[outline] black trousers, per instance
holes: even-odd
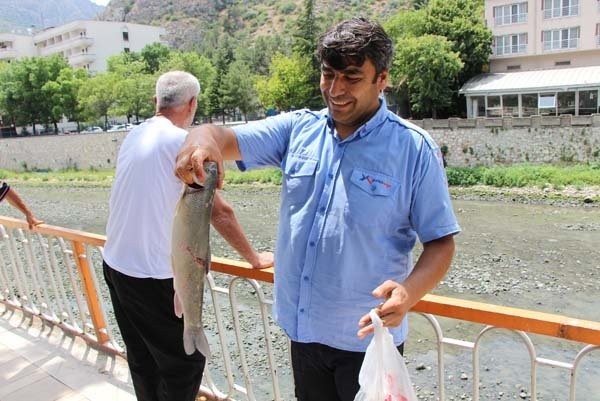
[[[197,351],[189,357],[183,349],[183,320],[174,315],[174,292],[172,279],[135,278],[123,274],[113,269],[104,262],[103,266],[105,279],[109,289],[116,319],[126,347],[128,363],[136,395],[138,401],[195,401],[201,383],[205,362],[204,356]]]
[[[353,401],[360,388],[358,378],[365,353],[340,350],[318,343],[302,343],[291,341],[291,354],[295,385],[295,395],[299,401]],[[403,344],[397,347],[399,352],[403,355]]]

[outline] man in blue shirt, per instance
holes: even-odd
[[[327,107],[319,112],[304,110],[287,113],[231,129],[205,125],[191,131],[179,153],[176,174],[185,182],[192,182],[195,174],[202,182],[204,175],[202,165],[207,159],[219,162],[222,175],[222,159],[238,160],[241,169],[268,166],[279,166],[283,173],[280,215],[275,261],[274,318],[291,339],[291,352],[297,398],[302,401],[352,401],[359,388],[358,376],[368,341],[364,338],[373,331],[367,312],[375,308],[392,334],[400,352],[407,335],[406,314],[425,294],[437,285],[449,268],[454,251],[453,235],[460,231],[453,212],[439,148],[425,131],[401,119],[388,110],[381,94],[386,87],[392,52],[392,42],[380,26],[362,18],[355,18],[339,24],[320,38],[317,53],[321,66],[320,88]],[[412,251],[418,236],[423,245],[423,251],[413,268]]]

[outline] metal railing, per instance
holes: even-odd
[[[106,237],[43,224],[30,231],[24,221],[0,216],[0,302],[11,308],[17,308],[83,338],[92,346],[113,354],[125,355],[120,345],[120,338],[112,323],[112,309],[103,280],[97,279],[101,274],[101,252]],[[229,400],[288,400],[293,398],[288,342],[284,335],[272,321],[270,312],[273,269],[253,270],[247,263],[215,257],[207,280],[210,296],[204,308],[204,321],[213,355],[207,366],[201,392],[210,399]],[[565,370],[570,378],[567,387],[570,401],[576,400],[577,380],[584,362],[596,356],[587,356],[600,348],[600,322],[575,319],[569,317],[427,294],[412,310],[410,314],[422,316],[433,331],[431,352],[436,354],[437,393],[432,399],[447,400],[446,361],[454,348],[470,352],[473,385],[471,399],[482,400],[481,389],[483,343],[494,333],[504,330],[524,344],[529,358],[529,399],[537,401],[539,367],[549,367]],[[576,347],[576,355],[570,362],[540,357],[538,347],[531,338],[542,335]],[[446,334],[449,330],[442,328],[446,318],[483,325],[474,331],[476,339],[453,338]]]

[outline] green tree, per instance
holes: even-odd
[[[132,116],[137,122],[154,114],[154,107],[153,100],[155,81],[154,75],[139,73],[130,76],[121,80],[118,86],[115,87],[114,92],[117,100],[110,110],[117,115],[126,115],[129,123]]]
[[[298,55],[294,55],[289,57],[281,54],[276,54],[272,59],[270,65],[270,74],[266,77],[259,77],[256,84],[256,87],[261,103],[266,107],[274,106],[281,110],[287,110],[305,107],[311,99],[313,89],[313,85],[310,79],[310,59]]]
[[[170,57],[171,50],[166,45],[159,43],[153,43],[145,46],[141,51],[141,57],[145,64],[145,69],[147,73],[152,74],[156,73],[160,68],[161,64],[167,61]]]
[[[244,61],[235,61],[229,65],[228,71],[223,78],[222,85],[222,97],[221,101],[224,108],[230,111],[239,110],[243,115],[246,122],[248,121],[248,114],[259,109],[259,104],[257,99],[257,95],[249,66]]]
[[[417,37],[407,37],[400,40],[396,46],[391,78],[396,82],[405,81],[407,86],[412,109],[423,116],[437,117],[437,112],[448,107],[453,100],[456,79],[463,65],[457,53],[452,51],[452,44],[444,37],[429,35]]]
[[[122,84],[122,80],[116,73],[107,73],[103,74],[99,74],[91,78],[85,85],[80,88],[79,96],[79,100],[83,108],[84,114],[88,121],[103,118],[105,128],[107,127],[109,111],[116,105],[117,93],[117,88]]]
[[[63,57],[57,56],[49,57],[27,58],[12,63],[2,70],[0,88],[2,107],[16,125],[32,124],[34,135],[36,132],[36,124],[43,124],[56,121],[57,115],[53,114],[52,103],[48,102],[42,89],[46,83],[57,79],[61,70],[68,67]]]
[[[299,17],[297,23],[298,28],[294,38],[294,52],[311,61],[309,75],[309,80],[312,85],[312,92],[310,97],[307,101],[306,106],[312,108],[322,105],[321,96],[319,88],[320,76],[320,67],[316,58],[315,54],[317,46],[318,29],[314,13],[314,0],[304,0],[304,8],[303,12]]]
[[[64,116],[70,121],[76,121],[79,131],[79,125],[82,118],[82,110],[79,102],[78,95],[80,89],[89,78],[88,73],[82,69],[74,69],[68,67],[61,70],[56,80],[47,82],[42,88],[42,91],[49,102],[51,106],[51,113],[53,117],[55,131],[59,130],[56,123]]]
[[[209,104],[209,93],[216,75],[216,69],[208,58],[202,56],[195,52],[172,52],[169,59],[162,64],[159,72],[162,73],[173,70],[179,70],[188,72],[195,76],[200,81],[201,91],[198,100],[198,106],[196,115],[202,117],[207,117],[210,115]]]
[[[476,0],[431,0],[425,8],[426,18],[424,28],[424,33],[434,35],[445,36],[452,44],[452,50],[458,53],[464,66],[458,77],[458,85],[460,86],[468,80],[484,71],[491,53],[492,33],[486,26],[483,16],[483,2]]]

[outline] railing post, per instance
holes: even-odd
[[[84,293],[94,328],[97,340],[101,344],[107,343],[109,339],[106,328],[106,324],[98,298],[98,296],[94,282],[91,275],[90,268],[85,252],[84,246],[81,242],[73,240],[72,242],[74,254],[74,258],[76,262],[84,289]]]

